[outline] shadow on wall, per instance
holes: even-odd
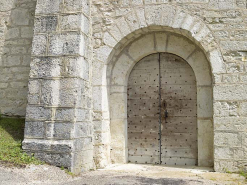
[[[6,118],[0,118],[0,166],[7,167],[16,167],[21,168],[26,166],[26,164],[42,164],[42,162],[38,160],[31,155],[31,156],[22,151],[22,147],[21,149],[23,138],[24,140],[24,129],[25,121],[24,119],[16,118],[8,118],[4,117]]]
[[[19,116],[24,117],[26,110],[28,85],[28,81],[30,69],[31,54],[31,50],[33,34],[34,17],[36,4],[36,1],[5,0],[1,0],[0,5],[0,103],[0,110],[3,115],[8,116]]]
[[[24,138],[24,132],[25,120],[20,118],[4,118],[0,117],[0,129],[1,131],[5,131],[10,135],[8,136],[12,138],[16,141],[22,141]],[[0,132],[0,137],[4,135],[1,135],[4,133]]]

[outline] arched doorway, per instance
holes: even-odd
[[[125,46],[121,53],[115,57],[109,64],[107,68],[107,83],[109,83],[108,89],[109,95],[110,121],[111,143],[111,159],[113,163],[124,163],[129,162],[128,155],[128,109],[127,105],[128,101],[128,97],[127,93],[129,77],[133,68],[134,68],[137,63],[145,57],[155,53],[170,53],[187,62],[194,72],[196,78],[197,104],[196,113],[197,111],[197,125],[198,129],[197,134],[197,140],[198,146],[197,159],[198,166],[213,166],[213,96],[213,86],[210,66],[208,61],[202,50],[191,41],[184,37],[175,33],[167,32],[151,32],[139,37],[132,42]]]
[[[148,56],[140,60],[134,67],[130,74],[128,82],[127,99],[128,145],[128,161],[132,163],[162,164],[171,165],[186,165],[190,166],[198,164],[197,123],[197,91],[196,78],[194,72],[189,64],[183,59],[173,54],[165,53],[156,53]]]

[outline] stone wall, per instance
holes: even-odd
[[[207,54],[218,48],[218,55],[224,60],[214,60],[215,56],[207,56],[211,65],[214,84],[213,100],[214,106],[214,114],[213,118],[214,126],[214,163],[216,171],[222,171],[226,170],[235,171],[246,167],[247,163],[247,143],[246,136],[247,126],[246,122],[247,102],[247,82],[246,78],[247,68],[246,63],[241,60],[238,50],[247,50],[247,18],[246,1],[236,0],[237,1],[229,0],[222,1],[210,0],[174,1],[152,0],[125,0],[103,1],[94,0],[92,9],[93,43],[95,57],[93,61],[95,74],[93,75],[95,79],[94,89],[103,89],[93,91],[93,98],[101,101],[97,102],[100,106],[94,105],[95,113],[102,115],[97,121],[101,119],[102,131],[98,131],[97,135],[101,134],[108,138],[104,129],[109,127],[107,108],[107,96],[103,99],[105,92],[104,87],[106,83],[105,80],[105,69],[111,55],[117,50],[122,50],[124,46],[118,46],[117,43],[125,43],[136,35],[130,33],[141,28],[145,32],[150,32],[149,26],[156,25],[159,31],[161,29],[160,25],[168,27],[173,24],[177,23],[176,27],[182,30],[186,26],[190,33],[184,36],[191,37],[193,41],[201,40],[199,44],[205,49]],[[101,154],[107,156],[107,151],[101,151],[94,156]],[[101,142],[104,147],[109,144]],[[179,31],[167,28],[171,31],[181,32]]]
[[[36,3],[36,0],[2,0],[0,3],[0,68],[0,113],[6,116],[20,116],[24,117],[26,112],[27,98],[27,91],[28,79],[30,70],[31,50],[32,41],[33,33],[34,16]]]
[[[53,165],[67,167],[74,173],[78,173],[85,170],[89,170],[94,168],[93,157],[93,128],[91,114],[92,105],[91,86],[91,37],[90,1],[86,0],[39,0],[36,7],[33,42],[32,49],[32,57],[29,84],[28,103],[26,117],[25,138],[23,142],[23,149],[29,153],[35,153],[35,156]]]

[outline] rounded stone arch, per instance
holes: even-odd
[[[224,63],[218,46],[210,30],[204,22],[198,18],[177,7],[170,5],[163,4],[161,5],[152,5],[133,9],[126,15],[116,20],[116,23],[109,27],[103,34],[103,41],[105,45],[95,49],[95,59],[104,63],[103,72],[101,81],[103,86],[106,86],[107,90],[102,91],[101,99],[103,104],[107,106],[110,113],[111,151],[111,162],[122,163],[127,162],[127,89],[128,76],[135,64],[142,58],[153,53],[164,52],[171,53],[179,56],[189,63],[194,71],[197,81],[198,101],[198,118],[198,126],[200,131],[198,135],[203,136],[199,138],[198,143],[201,147],[198,155],[199,159],[199,166],[213,166],[213,93],[214,75],[225,71]],[[104,99],[109,100],[104,103]]]
[[[194,72],[197,80],[197,102],[198,106],[197,110],[198,114],[197,118],[198,128],[198,164],[201,166],[213,166],[213,125],[212,121],[213,113],[213,88],[211,68],[206,57],[201,49],[195,44],[187,38],[176,33],[168,32],[151,32],[138,38],[127,45],[116,58],[110,74],[108,74],[108,82],[109,98],[111,125],[111,157],[114,162],[127,162],[127,104],[127,86],[129,75],[136,63],[140,61],[143,58],[154,53],[170,53],[178,56],[184,59],[190,65]]]
[[[210,64],[212,73],[218,73],[225,72],[225,68],[223,60],[218,44],[211,31],[205,23],[199,18],[191,15],[183,9],[172,5],[162,4],[160,5],[147,5],[143,8],[144,7],[138,7],[134,9],[124,16],[119,18],[115,20],[115,24],[109,27],[104,33],[103,37],[103,41],[105,45],[100,47],[96,51],[96,58],[108,64],[115,60],[114,57],[118,55],[122,50],[125,47],[131,42],[142,35],[154,31],[166,31],[179,34],[184,36],[190,40],[198,46],[204,53]]]

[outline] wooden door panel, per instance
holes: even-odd
[[[128,147],[128,158],[129,162],[136,163],[145,163],[158,164],[160,159],[159,156],[159,140],[159,98],[159,65],[158,60],[159,54],[155,54],[146,57],[137,63],[131,73],[129,78],[128,85]]]
[[[196,88],[196,79],[194,73],[192,69],[187,62],[180,58],[174,55],[162,53],[160,59],[161,67],[160,71],[161,81],[161,100],[166,101],[168,114],[168,118],[164,119],[164,109],[162,109],[162,127],[161,136],[162,150],[161,158],[162,164],[175,165],[197,165],[197,118],[197,106],[196,99],[197,101]]]
[[[197,155],[198,151],[197,146],[197,96],[196,79],[193,71],[189,64],[181,58],[171,54],[162,53],[160,54],[153,54],[144,58],[135,65],[130,75],[128,83],[128,100],[127,104],[128,110],[128,161],[134,163],[147,163],[156,164],[160,163],[168,165],[197,165]],[[166,100],[168,114],[168,118],[164,118],[165,112],[164,106],[159,104]],[[161,145],[159,139],[161,133]],[[160,155],[160,146],[161,148],[161,158]],[[160,110],[161,112],[161,121],[160,118]]]

